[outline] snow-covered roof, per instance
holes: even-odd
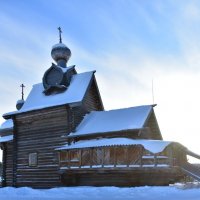
[[[0,130],[9,129],[13,128],[13,120],[11,119],[9,119],[5,121],[1,124],[0,129]]]
[[[7,142],[13,140],[13,135],[8,135],[10,136],[6,136],[0,137],[0,143],[5,142]]]
[[[83,141],[80,141],[73,144],[69,145],[68,144],[56,149],[57,150],[66,150],[73,149],[86,148],[95,147],[112,146],[131,145],[141,145],[147,150],[153,153],[158,153],[163,151],[168,145],[172,143],[173,142],[158,140],[140,140],[125,138],[107,138],[103,139],[99,139]]]
[[[59,43],[54,45],[53,44],[52,49],[57,48],[66,48],[66,45],[62,43]]]
[[[43,93],[44,89],[43,84],[41,83],[33,85],[33,87],[30,93],[21,109],[18,111],[7,113],[2,116],[4,116],[21,113],[34,110],[61,105],[69,104],[73,104],[80,103],[83,99],[91,80],[94,73],[94,71],[90,72],[87,72],[73,75],[72,78],[71,82],[69,86],[66,91],[63,92],[58,94],[54,94],[47,96]]]
[[[121,109],[112,110],[108,111],[93,111],[86,115],[83,120],[77,128],[76,128],[75,132],[70,134],[69,137],[73,137],[80,136],[97,133],[111,132],[127,130],[139,129],[143,128],[144,124],[148,117],[152,109],[152,105],[148,105],[144,106],[140,106]]]

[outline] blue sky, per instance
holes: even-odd
[[[200,2],[196,0],[112,0],[47,0],[21,1],[11,0],[6,1],[0,0],[0,88],[1,94],[0,98],[1,104],[0,111],[1,115],[6,112],[14,110],[16,101],[20,98],[20,90],[19,86],[22,82],[26,85],[25,96],[27,96],[33,84],[40,82],[44,73],[50,66],[53,61],[50,55],[52,45],[58,42],[58,34],[57,27],[61,25],[63,32],[63,42],[72,50],[72,56],[68,65],[76,64],[76,69],[80,72],[91,70],[97,70],[96,76],[104,104],[106,109],[112,109],[147,104],[152,104],[152,78],[154,83],[154,100],[158,105],[155,110],[164,139],[178,141],[200,154],[199,137],[200,129],[199,125],[200,99]],[[1,117],[0,122],[4,122]]]

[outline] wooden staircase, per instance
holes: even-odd
[[[197,180],[198,181],[200,181],[200,168],[197,167],[193,164],[187,163],[183,165],[182,164],[181,168],[183,172],[189,176],[190,176]]]
[[[182,164],[180,165],[182,166],[180,166],[183,172],[189,176],[190,176],[198,181],[200,181],[200,168],[196,166],[193,164],[187,162]],[[199,159],[200,159],[200,156],[199,155],[192,152],[188,150],[187,149],[186,154],[196,158]]]

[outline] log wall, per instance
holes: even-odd
[[[4,169],[5,171],[3,172],[5,177],[4,178],[5,180],[3,181],[4,183],[3,187],[4,186],[12,186],[13,184],[13,142],[9,142],[2,144],[4,145],[3,154],[3,163],[4,161],[3,165],[5,163]]]
[[[151,168],[147,167],[145,168],[133,168],[135,169],[130,168],[124,169],[125,168],[115,169],[87,169],[84,170],[80,169],[73,169],[69,170],[62,174],[61,178],[64,185],[69,186],[124,186],[128,187],[133,186],[141,186],[148,185],[155,186],[168,185],[181,180],[184,176],[180,168],[176,167],[170,168]]]
[[[59,163],[58,154],[55,150],[56,148],[66,144],[66,138],[62,137],[64,135],[71,132],[76,125],[80,123],[85,113],[81,107],[71,108],[64,106],[59,106],[61,107],[50,108],[38,111],[34,111],[29,113],[25,113],[17,116],[16,117],[15,123],[17,127],[17,153],[16,170],[16,174],[13,178],[14,186],[28,186],[38,188],[46,188],[50,187],[61,186],[60,177],[58,173],[58,167]],[[37,166],[29,166],[29,154],[37,152]]]
[[[15,186],[46,187],[60,186],[60,178],[57,172],[58,164],[58,157],[55,148],[59,147],[65,143],[65,139],[61,136],[68,132],[70,132],[70,128],[68,120],[68,109],[64,106],[60,107],[47,109],[39,111],[35,111],[28,113],[26,113],[16,116],[16,120],[15,123],[17,127],[17,160],[15,164],[16,166],[16,174],[13,178],[14,180]],[[37,153],[37,166],[29,166],[29,153]]]
[[[150,133],[149,139],[162,140],[162,136],[158,125],[156,117],[154,111],[153,111],[150,116],[148,120],[146,125],[145,126],[145,127],[149,127],[151,132]]]
[[[86,94],[85,98],[84,99],[83,104],[87,111],[87,112],[94,111],[99,111],[104,110],[100,95],[98,89],[95,78],[94,79],[91,84],[91,86]]]
[[[6,159],[7,159],[6,168],[6,184],[9,186],[14,186],[18,187],[23,186],[27,186],[37,188],[45,188],[61,186],[62,185],[59,173],[59,158],[58,153],[55,149],[67,143],[66,138],[61,136],[71,133],[78,125],[82,120],[85,114],[89,111],[102,109],[102,107],[95,83],[93,83],[86,93],[83,106],[70,108],[69,106],[60,106],[22,113],[13,118],[15,127],[14,136],[14,149],[12,150],[8,142],[8,149]],[[30,165],[30,154],[37,156],[37,165]]]

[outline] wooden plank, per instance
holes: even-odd
[[[157,156],[158,155],[154,154],[154,166],[157,167]]]
[[[89,149],[90,159],[90,168],[92,168],[93,162],[93,148],[91,148]]]
[[[125,156],[126,166],[129,167],[129,159],[128,150],[128,146],[126,146],[125,149]]]
[[[116,167],[117,159],[116,150],[116,146],[112,147],[114,148],[114,167]]]
[[[63,173],[62,178],[63,183],[67,185],[67,186],[74,185],[79,185],[102,186],[128,186],[155,185],[165,185],[171,183],[172,180],[178,180],[182,178],[183,178],[183,172],[182,174],[180,168],[161,168],[157,167],[155,168],[135,168],[134,170],[129,168],[117,169],[118,168],[106,169],[105,168],[99,169],[89,168],[84,170],[80,169],[73,170],[69,170],[65,173]]]
[[[79,152],[79,168],[81,168],[82,164],[82,149],[80,149]]]
[[[70,110],[65,106],[61,106],[56,108],[52,108],[26,113],[21,114],[16,116],[16,125],[17,129],[18,137],[17,165],[17,170],[15,174],[16,178],[16,186],[31,186],[35,187],[35,183],[30,183],[26,181],[26,178],[35,179],[35,181],[40,183],[43,187],[48,186],[57,186],[61,185],[60,179],[60,175],[58,174],[59,160],[60,159],[58,154],[54,149],[63,145],[67,142],[66,138],[60,137],[65,134],[70,132],[73,127],[69,127],[69,125],[74,126],[78,124],[83,117],[85,113],[83,108],[73,108]],[[38,165],[34,167],[28,167],[28,154],[33,152],[38,152]],[[68,117],[70,113],[72,116],[72,123],[71,125]],[[50,181],[48,177],[53,180],[58,180],[56,181]]]
[[[102,147],[102,165],[101,163],[102,169],[104,167],[104,163],[105,155],[105,149],[106,148]]]

